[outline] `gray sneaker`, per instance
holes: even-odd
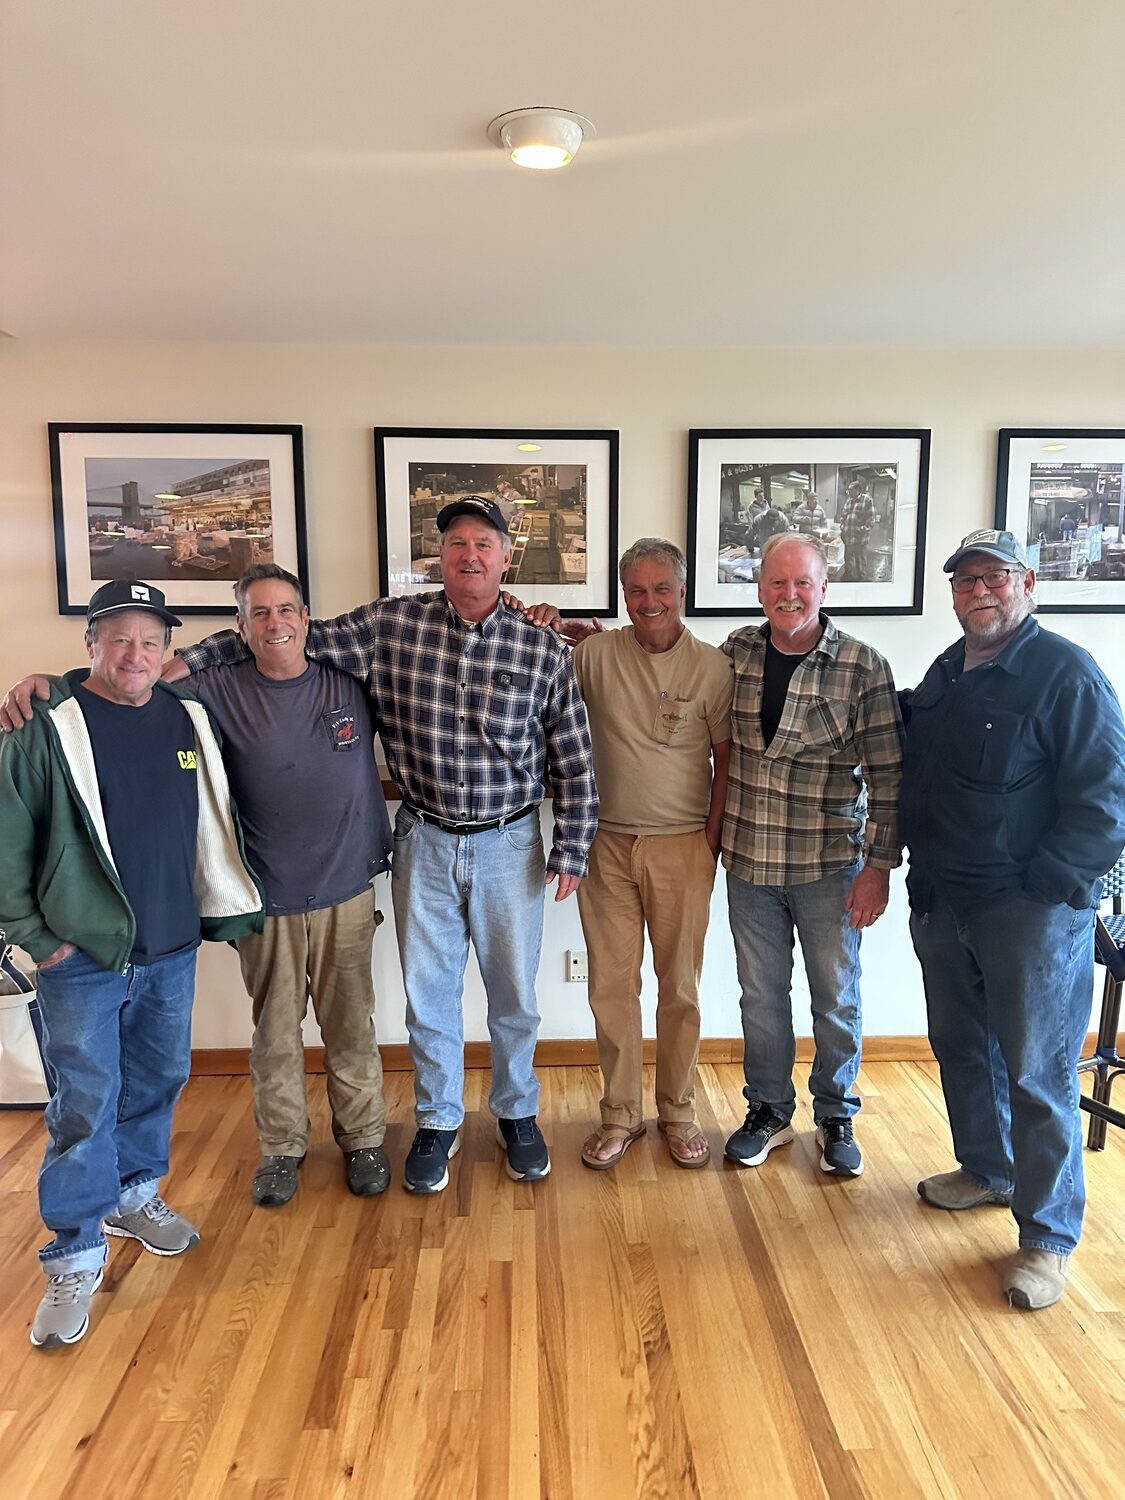
[[[151,1253],[162,1256],[174,1256],[184,1253],[200,1242],[200,1232],[185,1219],[171,1210],[159,1196],[155,1196],[131,1214],[105,1217],[103,1228],[108,1235],[136,1239]]]
[[[934,1175],[917,1183],[917,1192],[924,1201],[935,1207],[952,1212],[963,1211],[986,1205],[1009,1206],[1011,1201],[1011,1194],[994,1190],[964,1169],[960,1168],[954,1171]]]
[[[1002,1285],[1011,1305],[1027,1310],[1037,1310],[1051,1306],[1061,1299],[1065,1291],[1069,1257],[1039,1249],[1019,1249],[1008,1267]]]
[[[744,1123],[726,1142],[725,1157],[741,1167],[755,1167],[763,1163],[770,1151],[795,1139],[794,1131],[789,1121],[777,1116],[766,1104],[752,1100]]]
[[[89,1328],[89,1310],[92,1297],[103,1280],[103,1268],[50,1275],[46,1290],[37,1310],[29,1336],[33,1346],[47,1348],[73,1344],[81,1340]]]

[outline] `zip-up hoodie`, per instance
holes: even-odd
[[[124,970],[135,942],[136,924],[118,877],[106,829],[90,737],[74,690],[90,673],[80,668],[53,682],[49,700],[34,700],[32,721],[20,731],[4,735],[0,750],[0,928],[40,963],[65,942],[71,942],[108,970]],[[260,884],[246,863],[240,829],[221,756],[220,737],[205,709],[182,685],[158,682],[153,690],[169,692],[181,701],[192,722],[196,745],[199,812],[193,883],[204,939],[225,940],[262,930],[264,905]],[[154,835],[159,839],[159,809],[154,810]]]

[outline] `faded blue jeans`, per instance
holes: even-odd
[[[815,881],[791,886],[759,886],[727,874],[728,909],[740,985],[744,1051],[745,1097],[763,1103],[788,1122],[795,1110],[796,1097],[792,1079],[795,1049],[791,994],[794,934],[799,935],[810,992],[815,1055],[809,1079],[817,1125],[830,1118],[852,1118],[862,1105],[854,1089],[861,1059],[860,932],[852,928],[845,902],[862,863],[857,862]]]
[[[43,1025],[43,1051],[56,1090],[44,1112],[50,1139],[38,1179],[40,1213],[54,1237],[39,1253],[48,1275],[99,1268],[108,1251],[101,1220],[106,1216],[133,1212],[155,1196],[159,1179],[168,1172],[172,1110],[190,1073],[190,1031],[196,957],[194,949],[145,965],[128,965],[123,973],[102,968],[80,950],[37,976],[38,1001]]]
[[[923,972],[931,1042],[938,1060],[956,1159],[979,1183],[1011,1195],[1021,1246],[1069,1255],[1079,1240],[1085,1204],[1077,1064],[1090,1018],[1093,990],[1093,910],[1043,904],[1018,892],[961,917],[942,901],[925,914],[911,913],[911,935]]]
[[[539,818],[535,812],[506,827],[463,836],[449,834],[402,807],[395,818],[392,895],[407,1004],[406,1016],[415,1077],[417,1126],[453,1130],[463,1123],[464,1051],[462,992],[471,938],[484,983],[492,1054],[492,1073],[489,1106],[496,1118],[521,1118],[538,1113],[539,1086],[532,1067],[539,1022],[535,984],[542,943],[545,861]]]

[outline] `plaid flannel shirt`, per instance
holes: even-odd
[[[867,537],[875,523],[876,510],[873,498],[869,493],[862,493],[846,503],[840,523],[841,537],[846,542],[861,541]]]
[[[898,804],[902,762],[902,720],[891,672],[885,660],[870,647],[842,633],[822,613],[823,635],[792,677],[779,727],[768,749],[763,740],[760,714],[769,624],[736,631],[721,648],[733,659],[732,751],[722,840],[724,865],[736,876],[757,885],[787,886],[808,883],[850,865],[862,852],[871,866],[888,869],[901,864]]]
[[[329,620],[310,622],[307,655],[344,671],[366,683],[391,775],[409,804],[451,822],[487,822],[540,802],[549,781],[556,829],[547,868],[561,874],[585,875],[588,849],[596,828],[598,805],[587,719],[567,646],[550,630],[537,628],[501,603],[489,617],[473,625],[462,620],[441,591],[395,599],[381,599]],[[235,632],[223,632],[177,653],[191,670],[244,659],[249,652]]]

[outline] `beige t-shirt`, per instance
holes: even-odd
[[[731,662],[720,650],[695,638],[686,628],[669,652],[650,654],[635,642],[633,626],[587,637],[574,651],[574,665],[588,711],[600,805],[599,827],[608,831],[635,834],[676,834],[702,830],[707,820],[712,776],[710,746],[729,740],[733,676]]]

